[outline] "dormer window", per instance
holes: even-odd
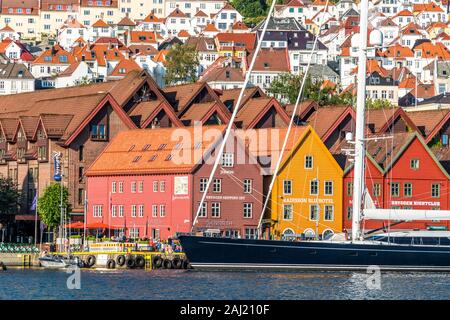
[[[62,55],[59,57],[59,61],[62,63],[67,63],[68,59],[66,55]]]
[[[24,160],[25,152],[25,148],[18,148],[17,151],[17,160]]]
[[[39,129],[37,133],[37,139],[39,140],[47,138],[45,136],[45,132],[41,129]]]
[[[39,146],[38,149],[38,160],[43,161],[43,160],[47,160],[47,150],[46,146]]]
[[[49,62],[53,61],[52,60],[51,56],[45,56],[44,59],[44,61]]]
[[[102,124],[98,124],[100,125],[92,125],[91,128],[91,138],[97,140],[106,140],[107,136],[106,135],[106,125]]]

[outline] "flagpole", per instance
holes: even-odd
[[[110,222],[112,207],[111,209],[112,203],[112,198],[111,200],[112,195],[110,191],[109,193],[109,206],[108,223],[108,237],[111,238],[110,233],[111,229],[110,226]]]
[[[35,207],[35,229],[34,244],[35,248],[37,245],[37,219],[38,221],[37,216],[38,218],[37,209],[37,190],[36,193],[34,200],[33,198],[33,204]]]
[[[84,193],[84,218],[83,235],[83,249],[85,249],[86,245],[86,232],[87,214],[87,208],[88,204],[87,199],[87,190],[85,190]]]

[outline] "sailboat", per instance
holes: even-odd
[[[354,153],[353,212],[351,239],[337,235],[327,240],[294,241],[255,239],[234,239],[188,234],[178,235],[182,247],[194,269],[210,268],[279,269],[349,270],[366,270],[370,266],[376,266],[383,270],[403,270],[450,271],[450,232],[438,231],[416,231],[396,232],[365,236],[361,230],[361,222],[368,219],[383,220],[450,220],[450,211],[436,210],[378,209],[370,205],[364,182],[365,139],[364,135],[365,123],[366,75],[368,19],[368,0],[362,0],[360,13],[359,58],[355,138],[351,143],[355,146]],[[262,40],[267,26],[268,17],[260,40]],[[223,147],[219,152],[217,158],[221,158]],[[236,106],[240,106],[241,93]],[[227,136],[227,132],[223,140],[224,146]],[[269,12],[269,17],[273,9],[273,5]],[[213,171],[218,167],[216,162]],[[251,63],[248,73],[252,69]],[[234,113],[230,122],[234,120]]]

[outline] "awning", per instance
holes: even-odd
[[[98,222],[94,222],[94,223],[87,224],[87,229],[119,229],[123,227],[110,226],[112,225],[110,225]]]
[[[74,222],[72,223],[67,224],[63,227],[67,228],[74,229],[83,229],[84,227],[84,223],[82,222]]]

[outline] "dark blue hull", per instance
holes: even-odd
[[[353,243],[309,241],[295,242],[287,241],[265,240],[237,239],[189,236],[191,235],[180,235],[179,240],[192,266],[196,269],[208,268],[213,269],[228,269],[232,268],[255,269],[311,269],[322,270],[326,269],[343,270],[366,270],[368,266],[377,266],[383,270],[411,270],[450,271],[450,246],[403,245],[383,243]]]

